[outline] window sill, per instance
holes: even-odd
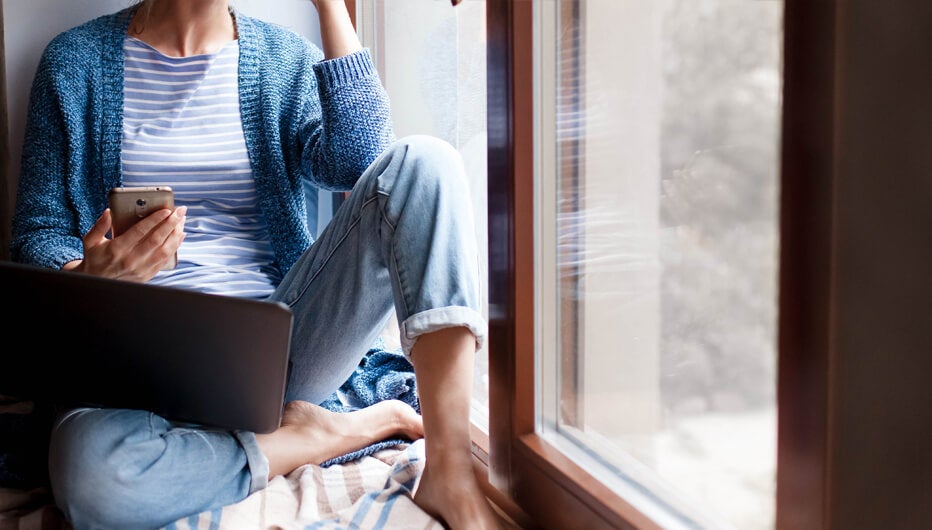
[[[488,434],[473,423],[471,427],[472,446],[474,470],[480,485],[487,498],[492,505],[501,515],[519,528],[529,530],[542,528],[506,494],[493,485],[490,480],[489,463],[489,443]]]

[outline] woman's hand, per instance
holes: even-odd
[[[362,47],[352,23],[344,0],[311,0],[318,12],[320,24],[321,37],[325,59],[331,59],[341,57],[359,51]]]
[[[81,262],[71,262],[62,269],[73,270],[103,277],[133,281],[142,283],[151,279],[167,264],[172,260],[184,238],[184,224],[186,213],[186,207],[182,206],[174,210],[162,209],[147,216],[139,221],[124,233],[110,240],[105,236],[111,228],[112,219],[110,209],[106,210],[83,238],[84,258]]]

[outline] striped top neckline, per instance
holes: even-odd
[[[231,46],[238,46],[240,40],[236,39],[224,43],[221,47],[216,50],[211,52],[180,57],[166,54],[145,41],[127,34],[125,38],[130,42],[138,45],[149,50],[163,60],[170,62],[181,62],[195,60],[201,60],[213,58],[221,54]]]

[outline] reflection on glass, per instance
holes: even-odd
[[[768,529],[774,526],[776,435],[775,379],[778,167],[783,2],[772,0],[669,0],[646,2],[627,0],[564,0],[539,4],[555,12],[554,55],[553,88],[554,215],[553,245],[557,353],[553,358],[555,410],[544,411],[558,434],[582,447],[613,472],[647,488],[689,525],[748,530]]]

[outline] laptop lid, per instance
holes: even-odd
[[[0,375],[0,394],[69,404],[150,410],[172,420],[228,429],[241,429],[262,433],[274,431],[280,423],[287,377],[292,318],[291,310],[283,304],[201,293],[187,290],[101,278],[73,272],[51,270],[9,262],[0,262],[0,289],[6,305],[4,353]]]

